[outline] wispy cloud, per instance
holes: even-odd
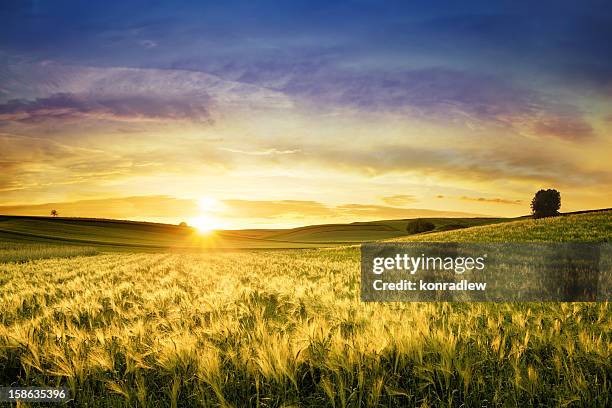
[[[593,127],[582,118],[574,114],[567,116],[560,116],[546,117],[536,121],[533,125],[533,129],[536,135],[550,136],[569,141],[576,141],[588,138],[594,135]]]
[[[414,202],[416,198],[412,195],[401,194],[399,195],[395,195],[382,197],[381,200],[386,203],[393,206],[403,206]]]
[[[498,146],[493,145],[487,150],[473,148],[451,149],[434,149],[401,145],[392,145],[378,146],[374,149],[368,150],[356,148],[349,153],[345,150],[337,150],[326,147],[305,151],[302,159],[329,167],[374,176],[392,173],[409,173],[440,177],[446,179],[488,181],[492,180],[537,181],[546,181],[565,185],[608,184],[612,183],[612,170],[594,170],[584,167],[570,160],[539,149],[528,150],[503,144]]]
[[[143,196],[121,197],[73,201],[67,202],[54,202],[30,205],[0,206],[0,214],[9,215],[48,215],[52,209],[56,209],[61,216],[70,217],[113,218],[118,219],[156,217],[185,217],[198,214],[198,206],[195,200],[181,199],[163,195],[161,196]]]
[[[500,198],[493,198],[477,197],[473,197],[463,196],[459,198],[465,201],[469,201],[480,202],[490,204],[502,204],[519,205],[523,204],[523,200],[515,200]]]
[[[199,95],[197,100],[170,99],[161,97],[132,96],[112,97],[58,93],[45,98],[38,98],[34,100],[12,100],[0,105],[0,120],[22,122],[37,123],[55,120],[63,120],[102,119],[119,121],[166,120],[177,120],[186,119],[202,121],[210,121],[209,105],[211,104],[210,98],[204,94]]]
[[[156,41],[150,40],[141,40],[140,39],[139,44],[145,48],[149,49],[154,48],[158,46],[158,44]]]
[[[222,147],[218,149],[225,151],[233,153],[254,156],[265,156],[284,155],[288,155],[300,152],[300,150],[298,149],[281,150],[274,148],[265,149],[259,150],[245,150]]]
[[[423,209],[401,208],[386,206],[359,204],[345,204],[337,207],[337,210],[348,217],[352,217],[356,219],[367,219],[384,218],[397,219],[423,217],[455,217],[478,216],[483,214],[478,214],[455,211],[443,211]]]
[[[351,203],[332,206],[316,201],[284,200],[223,200],[223,204],[227,206],[227,217],[269,219],[299,219],[308,218],[353,220],[403,218],[438,216],[458,217],[465,216],[475,216],[475,214],[452,211],[439,211],[423,209],[401,208],[390,206]]]
[[[529,136],[550,136],[569,141],[578,141],[594,135],[591,125],[586,122],[580,109],[568,102],[558,102],[546,93],[494,75],[447,68],[431,67],[419,69],[388,72],[358,72],[335,70],[291,77],[280,89],[289,94],[312,101],[313,105],[331,109],[346,107],[366,111],[395,112],[410,116],[442,121],[473,123],[481,122],[502,125]]]
[[[117,183],[129,178],[142,177],[158,174],[181,174],[215,168],[218,173],[231,165],[231,159],[209,146],[210,142],[206,140],[185,142],[177,138],[171,149],[157,143],[152,143],[149,137],[140,138],[132,137],[130,141],[126,141],[119,136],[120,143],[111,137],[102,138],[96,143],[89,143],[84,147],[77,141],[66,138],[37,137],[17,134],[0,133],[0,166],[3,170],[0,174],[0,191],[10,191],[27,189],[50,192],[72,185],[78,190],[87,185],[92,186],[102,183]]]
[[[230,80],[209,73],[175,69],[68,66],[53,62],[33,63],[8,58],[8,62],[0,73],[4,94],[0,96],[0,119],[7,121],[38,122],[88,118],[127,121],[150,120],[186,120],[210,122],[229,112],[279,110],[313,109],[320,112],[351,110],[395,114],[402,116],[443,122],[462,123],[466,126],[500,125],[531,137],[553,137],[569,141],[579,141],[596,136],[592,127],[586,120],[580,108],[567,101],[561,102],[544,92],[495,75],[441,67],[432,67],[390,71],[370,70],[349,70],[333,65],[290,70],[281,74],[282,81],[274,83],[244,74]]]
[[[60,115],[62,109],[70,112],[85,113],[106,112],[123,118],[131,116],[170,118],[190,118],[197,120],[210,117],[213,112],[221,113],[230,109],[239,110],[283,108],[291,107],[291,101],[281,93],[255,85],[225,80],[217,76],[201,72],[167,69],[111,67],[71,66],[53,62],[35,63],[7,57],[8,63],[4,64],[0,72],[4,92],[0,97],[6,115],[31,110],[42,115],[47,109]]]

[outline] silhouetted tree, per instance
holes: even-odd
[[[188,225],[187,223],[183,221],[184,222],[180,222],[179,225],[179,227],[187,227]]]
[[[434,230],[435,229],[435,225],[434,224],[430,222],[425,220],[417,219],[407,224],[406,231],[412,234],[420,233]]]
[[[543,189],[537,192],[531,202],[531,207],[534,218],[540,218],[554,216],[558,215],[561,204],[561,198],[560,193],[554,189],[543,190]]]
[[[59,215],[58,211],[54,209],[52,210],[51,210],[50,214],[52,215],[50,216],[57,217]]]

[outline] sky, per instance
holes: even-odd
[[[562,194],[562,211],[612,207],[612,9],[603,1],[564,2],[470,1],[289,1],[250,1],[211,2],[113,1],[1,1],[0,6],[0,213],[46,215],[55,208],[61,215],[207,224],[215,228],[259,228],[427,216],[515,216],[527,214],[533,193],[542,188],[557,188]]]

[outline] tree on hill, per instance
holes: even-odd
[[[53,209],[52,208],[51,213],[50,211],[51,216],[56,217],[60,214],[59,213],[57,210]]]
[[[561,206],[561,198],[560,194],[556,189],[550,189],[544,190],[542,189],[537,192],[531,202],[531,207],[534,218],[539,218],[555,216],[559,214],[559,210]]]
[[[183,221],[179,223],[179,227],[188,227],[188,224],[184,221]]]
[[[412,234],[420,233],[434,230],[435,229],[435,225],[434,224],[430,222],[425,220],[417,219],[407,224],[406,231]]]

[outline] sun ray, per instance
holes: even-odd
[[[211,197],[202,197],[198,199],[198,205],[200,212],[200,214],[190,220],[190,225],[197,229],[198,232],[202,234],[209,234],[214,231],[222,228],[222,224],[218,217],[215,214],[222,210],[222,205],[219,201]]]

